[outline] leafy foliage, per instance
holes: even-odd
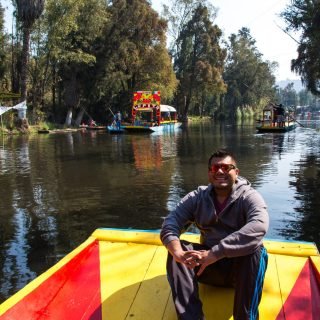
[[[208,98],[219,95],[225,92],[225,85],[222,76],[224,61],[226,53],[220,46],[220,38],[222,34],[220,29],[211,22],[209,8],[200,4],[191,10],[190,20],[186,21],[185,25],[183,25],[177,40],[177,47],[179,50],[175,54],[174,68],[179,81],[178,100],[182,101],[185,96],[185,106],[183,112],[184,117],[187,116],[190,106],[195,106],[199,104],[204,107],[208,101]]]
[[[27,96],[27,85],[28,77],[27,71],[29,56],[30,35],[35,21],[39,18],[42,13],[44,9],[45,0],[14,0],[15,5],[17,9],[17,21],[21,24],[23,35],[23,45],[21,53],[21,99],[22,101],[26,100]]]
[[[4,10],[0,3],[0,78],[1,80],[4,76],[5,72],[5,65],[6,65],[5,61],[6,55],[5,50],[5,46],[6,40],[4,32]]]
[[[298,57],[292,60],[291,69],[301,75],[302,79],[306,86],[313,94],[320,95],[320,58],[319,54],[320,50],[320,2],[311,0],[293,0],[281,15],[287,24],[287,31],[301,31],[299,46],[298,47]]]
[[[100,36],[107,18],[106,7],[104,1],[98,0],[87,1],[81,0],[77,1],[67,0],[57,0],[59,1],[48,0],[46,8],[46,19],[48,42],[47,42],[50,53],[52,59],[60,63],[93,64],[96,60],[93,51],[93,44],[96,38]]]
[[[47,30],[47,51],[49,59],[55,73],[53,77],[55,81],[54,85],[58,87],[59,93],[63,98],[64,103],[68,109],[71,115],[73,110],[80,106],[80,101],[86,101],[85,89],[89,81],[91,72],[96,62],[97,49],[96,43],[102,36],[108,16],[105,1],[101,0],[95,0],[89,1],[81,0],[77,1],[69,0],[57,0],[59,1],[48,0],[46,8],[45,23]],[[69,126],[69,117],[67,123]]]
[[[48,50],[51,62],[59,73],[60,83],[59,90],[63,90],[64,104],[74,109],[81,103],[86,105],[87,110],[91,114],[105,114],[106,106],[115,105],[129,108],[133,90],[162,90],[164,99],[172,97],[176,86],[176,79],[172,69],[170,57],[166,48],[166,22],[160,18],[147,1],[143,0],[128,1],[122,0],[109,2],[108,6],[104,0],[84,1],[59,0],[59,1],[48,0],[46,11],[46,20],[48,40]],[[96,110],[88,110],[91,106]]]
[[[228,46],[228,54],[226,66],[224,74],[224,78],[228,86],[227,94],[225,96],[225,105],[228,109],[229,116],[232,117],[238,107],[252,106],[257,106],[266,99],[273,99],[275,92],[273,88],[275,81],[272,71],[276,66],[277,64],[262,60],[262,56],[255,46],[255,41],[250,34],[249,28],[242,28],[237,35],[233,34],[229,37],[230,42]]]
[[[128,108],[131,104],[132,94],[134,90],[161,90],[163,100],[169,100],[173,95],[177,84],[175,75],[172,68],[171,59],[166,48],[166,36],[167,24],[151,7],[148,1],[144,0],[127,1],[123,0],[113,1],[109,8],[110,18],[110,22],[107,26],[107,31],[105,37],[105,83],[109,83],[108,84],[109,102],[116,93],[119,102]]]
[[[289,107],[290,106],[294,106],[298,105],[298,96],[294,88],[294,84],[293,83],[289,83],[286,87],[282,89],[280,87],[277,94],[279,98],[279,102],[280,102],[284,105]]]
[[[44,9],[45,0],[14,0],[17,10],[17,15],[18,21],[20,21],[22,25],[23,28],[31,28],[36,20],[40,17]]]
[[[149,0],[65,0],[29,1],[15,0],[18,23],[18,28],[11,48],[5,47],[5,54],[12,57],[11,76],[7,68],[5,72],[6,79],[13,79],[11,88],[17,88],[24,83],[28,91],[28,102],[33,108],[33,115],[37,121],[50,117],[50,120],[60,122],[64,119],[71,120],[74,113],[78,113],[76,120],[84,114],[102,123],[106,121],[107,109],[120,110],[130,114],[132,92],[138,90],[161,90],[162,103],[174,104],[185,118],[190,114],[197,115],[212,115],[219,112],[226,113],[232,117],[237,113],[244,115],[250,115],[262,104],[273,97],[274,78],[272,74],[275,64],[264,60],[256,48],[248,30],[241,30],[238,35],[231,36],[229,45],[223,46],[221,29],[213,23],[218,11],[206,0],[177,0],[172,2],[170,7],[166,7],[162,17],[152,8]],[[170,49],[167,48],[167,35],[169,31]],[[44,15],[40,15],[45,5]],[[30,46],[26,51],[30,37]],[[3,65],[0,60],[0,71]]]

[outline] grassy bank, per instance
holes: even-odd
[[[13,127],[7,127],[4,123],[3,125],[0,129],[0,134],[5,135],[12,135],[27,134],[31,134],[38,133],[39,130],[62,130],[66,129],[66,127],[62,125],[46,122],[42,122],[36,125],[29,125],[27,129],[25,128]]]

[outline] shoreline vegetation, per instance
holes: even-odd
[[[74,131],[83,130],[84,128],[80,126],[68,126],[60,124],[47,122],[43,122],[36,125],[28,125],[27,128],[22,130],[20,127],[9,127],[4,124],[0,127],[0,135],[10,135],[27,134],[57,132],[70,132]],[[192,122],[211,121],[214,119],[208,116],[190,116],[188,118],[188,122]]]
[[[277,61],[266,60],[256,46],[256,41],[248,28],[243,26],[226,39],[222,29],[215,20],[219,11],[207,1],[172,1],[159,13],[147,0],[126,1],[125,7],[122,1],[48,0],[44,1],[13,1],[13,21],[10,33],[5,30],[5,8],[0,3],[0,106],[5,103],[19,104],[25,102],[30,116],[30,125],[51,121],[71,127],[75,123],[80,124],[85,117],[104,124],[116,109],[123,114],[131,114],[132,93],[138,91],[161,91],[161,103],[173,106],[183,118],[196,115],[193,121],[199,121],[203,115],[219,120],[241,121],[254,119],[269,102],[291,106],[300,106],[311,111],[318,110],[317,97],[319,93],[317,84],[319,65],[317,56],[304,56],[292,60],[296,73],[303,76],[306,87],[298,93],[290,79],[284,88],[276,83]],[[313,15],[319,11],[319,3],[301,8],[301,3],[296,0],[279,14],[290,29],[313,30]],[[301,34],[300,50],[306,49],[312,53],[320,41],[313,32]],[[8,115],[8,130],[1,129],[6,133],[22,132],[29,133],[28,124],[15,127],[15,115]],[[292,22],[301,17],[297,25]]]
[[[4,125],[0,128],[0,134],[3,135],[13,135],[30,134],[34,134],[51,132],[74,131],[80,130],[83,128],[79,127],[65,127],[67,126],[51,123],[49,123],[45,122],[47,123],[42,123],[35,125],[28,125],[28,127],[24,129],[22,129],[19,127],[9,128]]]

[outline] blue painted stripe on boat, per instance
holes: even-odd
[[[267,252],[265,248],[262,248],[262,250],[260,258],[260,263],[258,273],[256,280],[256,283],[253,297],[250,310],[250,320],[254,320],[257,318],[259,297],[262,291],[263,287],[263,282],[266,270],[266,262],[268,257]]]
[[[262,256],[263,252],[261,252],[260,262],[259,266],[258,275],[257,275],[255,288],[252,300],[249,315],[249,319],[251,320],[255,320],[256,318],[257,310],[258,293],[260,292],[258,291],[259,285],[259,279],[261,278],[262,268],[263,268],[262,265],[263,258]]]

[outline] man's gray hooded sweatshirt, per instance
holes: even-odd
[[[253,253],[262,243],[262,239],[268,229],[269,219],[266,205],[261,195],[255,190],[251,186],[250,182],[242,177],[238,177],[231,194],[224,209],[217,215],[212,196],[214,189],[213,185],[201,186],[196,190],[189,193],[180,201],[175,210],[170,213],[164,220],[160,236],[162,241],[165,246],[173,240],[179,239],[180,235],[193,223],[197,226],[201,234],[201,243],[209,247],[217,258],[244,256]]]

